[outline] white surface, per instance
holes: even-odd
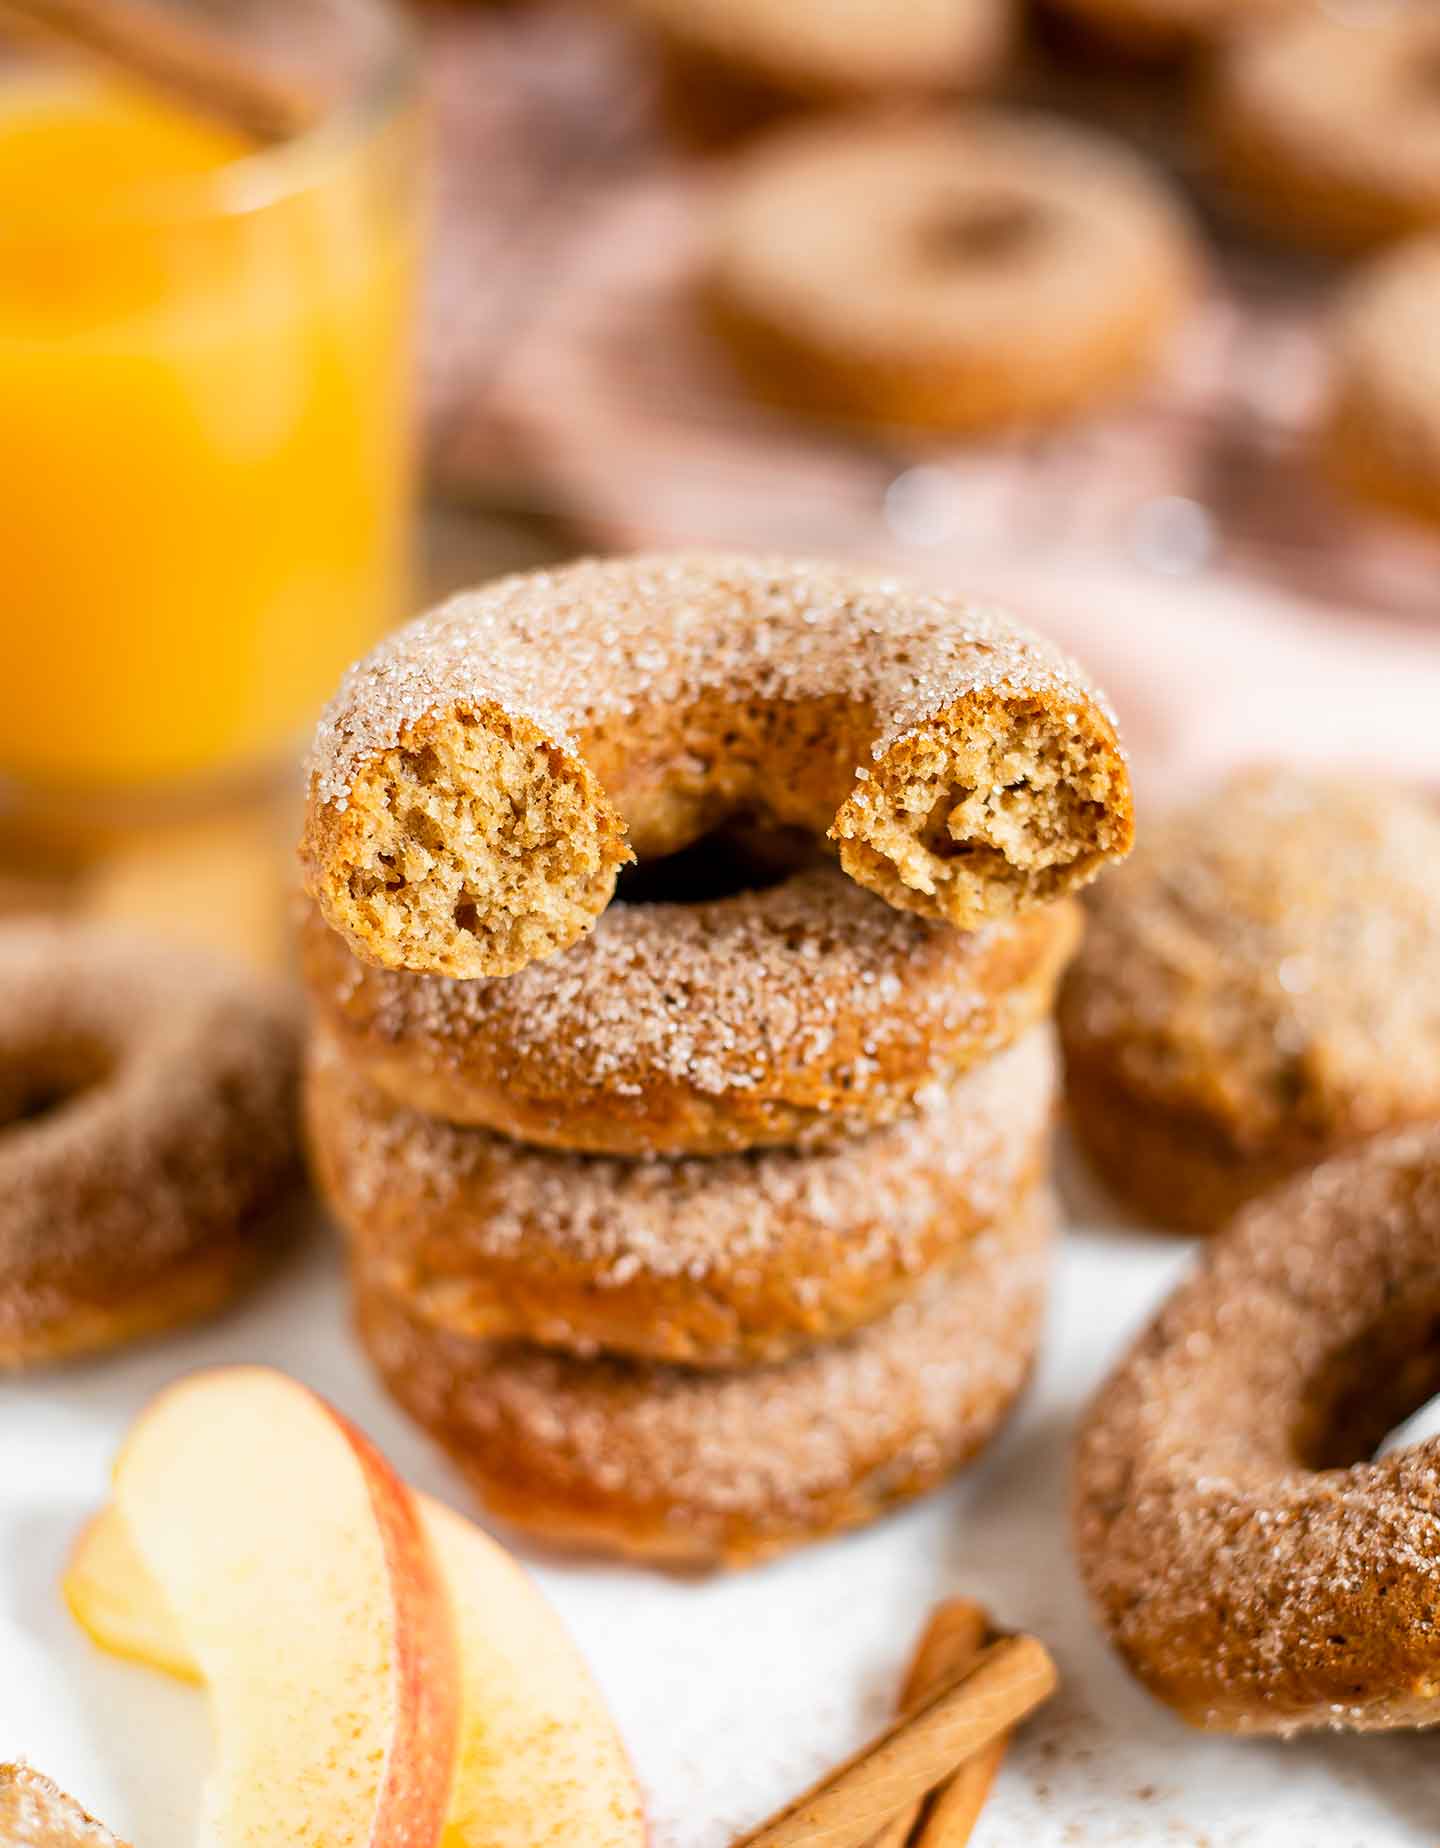
[[[865,1534],[817,1548],[748,1575],[686,1581],[627,1570],[532,1562],[595,1667],[626,1733],[650,1798],[658,1848],[717,1848],[803,1786],[888,1715],[897,1677],[931,1602],[949,1591],[976,1594],[1007,1623],[1034,1629],[1059,1657],[1065,1689],[1016,1745],[975,1839],[978,1848],[1072,1848],[1145,1842],[1193,1848],[1401,1848],[1440,1841],[1440,1754],[1426,1737],[1324,1738],[1287,1745],[1236,1743],[1193,1735],[1138,1691],[1100,1645],[1088,1621],[1066,1548],[1066,1442],[1078,1407],[1110,1357],[1187,1258],[1184,1246],[1136,1232],[1071,1232],[1062,1258],[1048,1358],[1024,1411],[985,1462],[947,1492]],[[70,1538],[104,1494],[107,1465],[128,1422],[153,1392],[180,1371],[214,1362],[249,1360],[280,1365],[321,1389],[373,1435],[412,1482],[465,1506],[450,1473],[374,1385],[347,1334],[334,1256],[322,1239],[239,1312],[216,1327],[97,1366],[0,1388],[0,1759],[25,1755],[141,1848],[188,1845],[208,1748],[203,1696],[98,1653],[70,1621],[56,1590]]]

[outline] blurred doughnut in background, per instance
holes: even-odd
[[[973,435],[1071,418],[1123,397],[1154,371],[1198,291],[1204,261],[1182,205],[1121,145],[1062,123],[988,109],[894,122],[838,117],[823,125],[766,139],[717,186],[702,284],[711,316],[749,382],[771,402],[835,418]]]
[[[1239,209],[1272,237],[1346,254],[1440,225],[1440,15],[1427,5],[1392,3],[1297,9],[1270,29],[1238,36],[1223,49],[1209,96],[1207,123],[1219,170]]]
[[[703,144],[748,131],[794,108],[914,102],[970,93],[991,87],[1018,38],[1019,12],[1014,0],[910,0],[900,9],[883,0],[824,0],[779,6],[772,0],[612,0],[616,10],[653,35],[664,77],[667,120],[683,139]]]

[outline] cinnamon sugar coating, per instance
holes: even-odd
[[[1218,1730],[1282,1734],[1315,1727],[1373,1729],[1440,1722],[1435,1640],[1440,1610],[1440,1440],[1432,1439],[1372,1460],[1381,1438],[1440,1388],[1435,1329],[1440,1313],[1440,1130],[1412,1126],[1346,1153],[1248,1208],[1167,1303],[1099,1393],[1080,1430],[1074,1473],[1074,1538],[1080,1568],[1099,1621],[1134,1674],[1193,1724]]]
[[[301,1178],[296,1098],[296,1034],[286,1005],[256,979],[176,948],[77,923],[36,923],[0,927],[0,1370],[57,1360],[146,1334],[217,1308],[257,1269],[271,1249],[279,1212]]]
[[[378,969],[355,958],[313,910],[304,922],[303,959],[313,1010],[350,1062],[399,1104],[455,1122],[477,1124],[538,1145],[610,1154],[701,1154],[768,1145],[816,1145],[893,1121],[924,1092],[1000,1050],[1050,1012],[1060,973],[1078,938],[1079,912],[1067,902],[965,933],[888,907],[830,866],[800,872],[776,887],[697,904],[617,904],[570,950],[504,979],[466,981]]]
[[[47,1778],[24,1764],[0,1764],[0,1842],[7,1848],[127,1848],[115,1836]]]
[[[630,1162],[537,1150],[397,1108],[358,1076],[323,1036],[313,1048],[306,1096],[312,1162],[322,1190],[348,1235],[353,1265],[363,1282],[404,1300],[415,1319],[469,1338],[521,1338],[584,1355],[607,1351],[715,1369],[772,1361],[878,1318],[987,1227],[1012,1215],[1044,1166],[1055,1093],[1054,1055],[1049,1029],[1040,1028],[945,1091],[937,1090],[911,1118],[821,1153],[770,1150],[730,1157]]]
[[[326,918],[361,958],[386,966],[467,978],[512,973],[567,946],[595,925],[626,859],[669,854],[741,813],[834,841],[844,870],[893,905],[968,928],[1056,900],[1128,850],[1133,828],[1128,773],[1109,712],[1070,662],[987,606],[818,563],[676,554],[589,562],[508,579],[456,599],[397,633],[349,673],[317,730],[302,851],[308,885]]]
[[[771,136],[748,151],[715,186],[703,295],[711,317],[750,384],[771,401],[833,419],[978,433],[1069,418],[1131,392],[1153,372],[1198,293],[1202,253],[1182,201],[1121,143],[1052,118],[974,107],[946,115],[818,119]]]
[[[1082,948],[1063,986],[1059,1017],[1072,1116],[1082,1140],[1113,1187],[1163,1224],[1206,1231],[1275,1179],[1319,1161],[1345,1143],[1394,1125],[1440,1116],[1440,813],[1416,795],[1378,780],[1267,770],[1236,775],[1195,804],[1148,825],[1135,857],[1093,893]]]
[[[739,1565],[864,1522],[933,1486],[980,1451],[1010,1411],[1029,1373],[1043,1320],[1052,1216],[1048,1201],[1035,1196],[1009,1221],[971,1239],[950,1271],[933,1274],[918,1293],[860,1333],[772,1366],[731,1373],[702,1372],[610,1358],[583,1360],[521,1344],[487,1344],[444,1333],[418,1319],[404,1300],[362,1283],[357,1302],[360,1336],[391,1392],[440,1444],[495,1513],[552,1541],[675,1563]]]

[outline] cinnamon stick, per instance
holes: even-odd
[[[911,1848],[965,1848],[969,1842],[1009,1743],[1009,1734],[1001,1734],[959,1767],[949,1780],[936,1791],[925,1808],[922,1822],[912,1838]]]
[[[809,1791],[736,1843],[733,1848],[863,1848],[883,1824],[947,1778],[956,1767],[1012,1728],[1054,1691],[1057,1679],[1053,1662],[1039,1640],[1021,1635],[991,1645],[917,1709],[898,1720]]]
[[[984,1609],[972,1600],[956,1598],[938,1604],[917,1647],[901,1691],[900,1712],[910,1712],[927,1698],[945,1681],[971,1664],[989,1639],[989,1621]],[[926,1803],[923,1797],[906,1806],[872,1840],[869,1848],[906,1848]]]
[[[0,0],[0,28],[57,50],[78,52],[121,70],[142,83],[262,144],[289,139],[311,123],[316,113],[314,105],[289,86],[247,65],[219,38],[139,0]]]

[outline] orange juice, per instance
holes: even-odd
[[[25,790],[124,789],[274,764],[308,724],[342,668],[397,612],[403,591],[410,480],[408,343],[413,265],[407,125],[393,120],[366,135],[321,131],[284,149],[254,151],[226,130],[109,81],[17,76],[0,89],[0,774]]]

